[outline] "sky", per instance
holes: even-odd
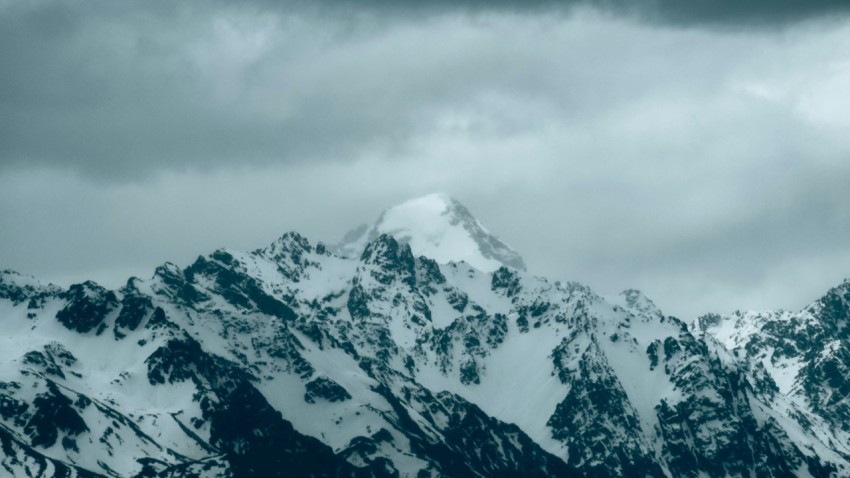
[[[744,309],[801,308],[850,276],[850,5],[847,1],[508,0],[482,1],[301,0],[225,2],[0,0],[0,269],[11,269],[62,285],[90,279],[118,288],[131,275],[146,277],[165,260],[184,266],[218,247],[255,250],[289,230],[332,244],[358,224],[374,221],[384,208],[435,191],[448,192],[523,256],[532,274],[582,282],[607,295],[629,287],[641,289],[667,313],[689,320],[704,313]]]

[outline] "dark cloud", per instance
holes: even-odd
[[[850,9],[850,5],[840,0],[725,0],[703,1],[655,0],[638,1],[636,7],[630,7],[634,2],[622,1],[607,3],[611,6],[615,3],[625,9],[635,8],[637,14],[647,19],[662,23],[689,25],[700,25],[713,27],[776,26],[783,26],[807,20],[837,16],[846,16]]]
[[[135,9],[83,4],[68,5],[58,2],[45,4],[13,4],[0,15],[0,60],[5,72],[0,79],[0,164],[6,168],[43,164],[60,166],[103,177],[133,176],[164,168],[203,167],[224,162],[262,162],[345,155],[353,144],[366,147],[378,131],[390,129],[378,116],[369,117],[369,109],[359,109],[366,121],[354,117],[357,105],[319,87],[298,91],[303,85],[288,80],[286,51],[275,57],[277,44],[281,41],[275,22],[253,14],[191,6],[169,12],[141,3]],[[283,69],[276,85],[261,71],[268,64]],[[266,64],[252,65],[250,55],[260,55]],[[404,128],[404,121],[395,121],[395,127]],[[270,52],[262,50],[268,40]]]
[[[570,94],[554,82],[580,79],[581,71],[563,72],[569,77],[541,76],[534,73],[554,61],[507,44],[501,54],[473,40],[466,46],[481,50],[477,58],[467,50],[454,54],[439,45],[416,42],[440,40],[423,35],[415,39],[416,29],[430,24],[456,35],[446,24],[453,22],[487,25],[495,15],[536,14],[544,20],[553,13],[568,12],[578,5],[662,24],[779,24],[842,13],[850,7],[847,2],[782,2],[572,1],[361,2],[326,0],[322,2],[254,3],[149,2],[7,2],[0,11],[0,133],[0,170],[46,165],[80,171],[92,176],[125,179],[144,176],[162,169],[211,168],[226,164],[262,164],[311,160],[345,160],[364,154],[392,152],[400,156],[417,136],[438,124],[437,113],[456,108],[475,108],[485,92],[518,96],[570,109],[590,99]],[[610,97],[631,93],[600,85],[588,94]],[[468,21],[421,13],[479,12]],[[393,24],[394,13],[410,13],[400,26]],[[513,129],[526,127],[513,125],[505,116],[499,127]],[[536,28],[532,21],[519,21],[516,28]],[[607,44],[600,44],[598,55],[606,55]]]
[[[459,104],[486,84],[463,81],[466,74],[483,65],[475,80],[500,65],[489,54],[482,65],[456,63],[469,58],[446,58],[445,70],[436,75],[431,62],[424,71],[415,56],[429,57],[428,46],[417,45],[403,32],[382,36],[390,28],[383,26],[376,32],[363,25],[352,28],[350,22],[262,8],[250,4],[237,7],[188,3],[181,7],[152,3],[92,4],[12,3],[0,17],[0,60],[5,72],[0,81],[0,169],[40,166],[62,167],[100,178],[128,179],[163,170],[318,160],[348,160],[364,153],[403,149],[415,133],[431,126],[429,114],[446,105]]]
[[[363,12],[408,16],[448,12],[478,14],[488,12],[504,12],[529,14],[546,13],[568,14],[575,8],[594,9],[615,16],[623,16],[659,25],[690,26],[713,28],[770,27],[781,27],[809,20],[846,15],[850,10],[850,5],[844,0],[723,0],[701,1],[665,0],[427,0],[321,0],[317,2],[303,2],[301,6],[312,6],[313,11],[331,13],[343,11],[349,14]]]

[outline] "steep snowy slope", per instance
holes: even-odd
[[[372,228],[364,225],[349,232],[340,243],[331,249],[340,256],[356,257],[361,254],[367,243],[373,241],[382,234],[392,235],[400,242],[409,244],[414,254],[429,257],[442,264],[454,261],[464,261],[481,271],[492,271],[503,265],[525,271],[524,261],[516,252],[491,233],[458,201],[442,192],[410,200],[384,211]]]

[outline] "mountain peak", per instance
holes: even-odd
[[[442,263],[465,261],[477,269],[488,272],[495,270],[504,265],[525,271],[524,261],[516,252],[487,230],[469,211],[464,205],[446,193],[434,193],[409,200],[383,211],[372,228],[361,226],[349,232],[334,249],[338,254],[351,257],[360,255],[368,243],[373,241],[383,234],[391,235],[401,243],[409,245],[415,255],[423,255]]]

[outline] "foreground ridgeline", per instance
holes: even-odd
[[[696,477],[850,476],[850,282],[837,287],[799,313],[779,312],[703,316],[691,325],[661,313],[648,299],[632,289],[608,301],[581,284],[550,282],[517,269],[522,260],[470,217],[454,222],[471,235],[481,228],[492,251],[474,256],[504,264],[485,273],[463,262],[440,263],[421,254],[415,231],[397,239],[392,232],[366,228],[340,246],[326,247],[289,232],[266,248],[247,253],[219,249],[183,269],[169,263],[159,267],[149,280],[133,278],[113,292],[89,281],[64,290],[9,271],[0,274],[0,475],[28,477],[272,477],[276,476],[535,477],[563,476]]]

